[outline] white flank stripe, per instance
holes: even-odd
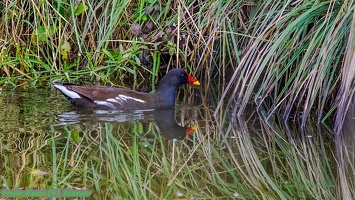
[[[129,100],[131,100],[136,101],[142,103],[147,103],[143,100],[139,99],[132,97],[131,97],[124,95],[117,95],[119,96],[114,99],[126,101]]]
[[[108,98],[110,99],[105,100],[109,102],[121,104],[121,101],[116,100],[118,99]]]
[[[54,84],[53,86],[55,87],[67,96],[73,99],[77,98],[81,98],[79,94],[73,91],[67,90],[66,87],[65,87],[62,85],[58,85]]]
[[[116,109],[116,107],[112,104],[108,102],[104,101],[94,101],[95,104],[100,105],[104,105],[109,107],[113,109]]]

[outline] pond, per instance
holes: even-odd
[[[203,87],[199,88],[183,87],[179,92],[175,109],[126,112],[116,111],[82,110],[71,106],[64,96],[52,88],[42,88],[10,91],[2,90],[0,94],[0,101],[2,105],[0,109],[0,180],[2,197],[87,197],[91,199],[231,199],[350,199],[354,197],[354,182],[355,178],[354,159],[354,143],[355,139],[353,113],[349,114],[342,135],[334,135],[331,126],[321,126],[312,122],[301,128],[297,121],[284,122],[277,117],[265,120],[262,113],[251,110],[249,114],[238,117],[230,115],[228,109],[214,115],[220,89]]]

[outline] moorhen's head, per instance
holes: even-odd
[[[187,83],[196,85],[200,85],[200,83],[194,78],[187,73],[186,70],[180,68],[176,68],[169,71],[162,79],[159,85],[161,87],[176,87],[176,88],[184,84],[188,84]],[[159,91],[159,86],[158,89]]]

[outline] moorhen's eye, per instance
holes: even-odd
[[[187,75],[184,73],[181,74],[182,78],[183,77]]]

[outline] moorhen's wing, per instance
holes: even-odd
[[[70,85],[65,85],[66,89],[70,91],[74,92],[80,96],[80,98],[72,98],[71,101],[74,105],[91,108],[110,109],[118,109],[122,110],[131,109],[149,109],[153,107],[155,102],[152,95],[150,94],[119,88],[99,86],[95,87],[86,86]]]

